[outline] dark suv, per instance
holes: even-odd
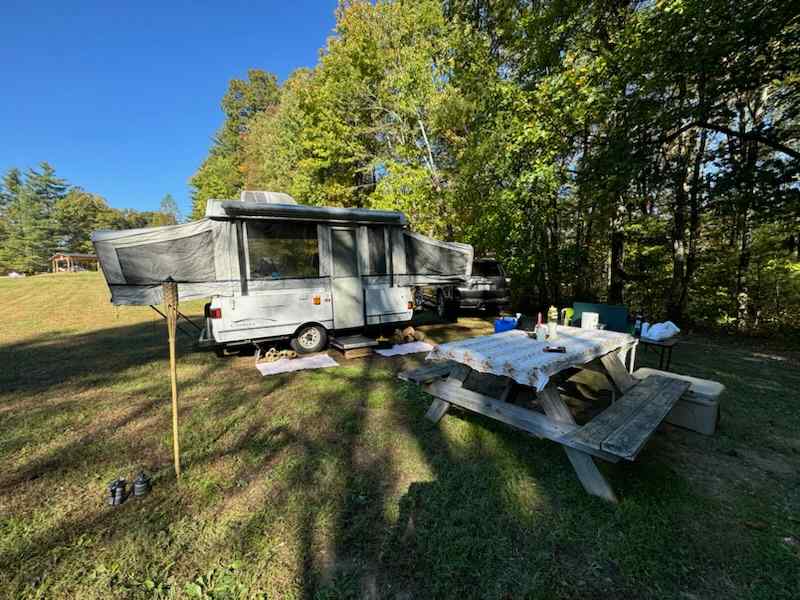
[[[472,275],[467,284],[457,290],[461,308],[480,309],[486,309],[492,311],[496,311],[509,308],[511,301],[507,278],[501,266],[496,260],[486,258],[473,261]]]

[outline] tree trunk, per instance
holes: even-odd
[[[553,194],[551,201],[551,211],[549,227],[550,238],[548,258],[550,265],[550,301],[557,307],[561,307],[561,283],[562,279],[561,274],[560,247],[560,235],[557,200],[557,194]]]
[[[692,194],[696,189],[699,183],[695,178],[699,178],[702,155],[699,151],[695,157],[692,183],[688,182],[689,176],[688,170],[690,149],[696,145],[693,139],[691,143],[685,143],[685,134],[679,141],[673,175],[673,215],[672,242],[673,270],[666,310],[668,319],[677,322],[683,321],[686,305],[689,274],[689,262],[691,239],[687,242],[687,214]],[[695,216],[699,220],[699,211]],[[694,200],[699,203],[699,196]]]
[[[698,243],[700,234],[701,188],[702,165],[707,141],[707,130],[702,130],[697,138],[693,160],[691,180],[686,184],[686,169],[681,165],[675,180],[675,195],[673,233],[673,274],[667,313],[670,320],[680,322],[685,318],[689,290],[696,268]],[[687,207],[688,209],[688,241],[686,236],[687,219]]]
[[[574,298],[579,301],[585,301],[592,300],[593,296],[591,288],[590,265],[590,252],[593,241],[593,218],[592,220],[593,207],[589,207],[585,214],[581,212],[581,208],[579,204],[578,208],[579,234],[576,238],[576,260],[575,273],[576,281],[574,289]]]
[[[739,172],[737,179],[739,196],[739,256],[736,279],[736,293],[737,327],[741,330],[746,328],[752,308],[750,301],[748,275],[751,256],[752,227],[751,210],[755,184],[754,177],[758,154],[758,141],[749,141],[743,136],[739,145],[740,157],[738,162]],[[747,125],[744,103],[739,103],[738,107],[739,117],[739,131],[745,133]],[[731,140],[729,136],[729,144],[732,149]]]
[[[747,276],[750,264],[750,254],[751,232],[749,213],[749,206],[744,206],[740,219],[740,233],[739,256],[737,267],[736,286],[737,318],[737,328],[741,330],[745,329],[747,325],[749,308],[749,294]]]
[[[707,130],[702,130],[700,134],[697,151],[695,155],[689,199],[689,241],[686,273],[682,301],[682,305],[686,307],[688,296],[688,290],[691,284],[697,265],[697,253],[700,234],[701,210],[701,188],[702,166],[704,159],[707,141]]]
[[[617,214],[612,218],[611,229],[610,270],[610,281],[608,293],[608,304],[624,304],[624,265],[623,261],[624,255],[624,232],[622,228],[623,222],[618,208]]]
[[[667,318],[673,321],[681,321],[683,316],[683,309],[681,299],[683,295],[683,283],[685,278],[687,258],[686,235],[686,192],[680,184],[675,191],[676,198],[674,207],[673,218],[672,244],[673,268],[669,299],[667,307]]]

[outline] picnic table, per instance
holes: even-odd
[[[515,330],[437,345],[427,358],[431,363],[399,375],[401,379],[420,385],[434,398],[425,416],[436,424],[453,405],[497,420],[536,437],[551,440],[562,445],[584,489],[591,494],[616,503],[617,498],[611,486],[596,466],[595,459],[617,462],[623,460],[633,461],[645,443],[689,386],[688,382],[654,374],[640,380],[632,377],[624,362],[627,356],[632,369],[637,339],[629,335],[617,332],[558,326],[556,340],[549,342],[534,339],[525,331]],[[576,368],[593,370],[605,374],[619,394],[616,401],[585,424],[579,425],[558,391],[559,375]],[[509,395],[515,383],[534,390],[541,411],[509,402]],[[566,353],[544,352],[547,345],[565,346]]]

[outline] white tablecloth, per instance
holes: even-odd
[[[516,330],[485,336],[476,337],[438,345],[427,356],[428,360],[451,360],[464,364],[477,371],[510,377],[520,384],[529,386],[541,391],[547,384],[551,376],[565,369],[581,365],[615,350],[627,347],[635,342],[635,338],[627,334],[601,330],[591,330],[559,325],[557,339],[550,341],[539,341],[528,336],[526,331]],[[543,350],[546,345],[565,346],[566,353],[548,353]]]

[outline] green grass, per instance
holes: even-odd
[[[0,341],[0,597],[427,598],[797,598],[800,593],[800,371],[796,354],[761,350],[752,343],[692,337],[675,351],[674,370],[726,383],[720,433],[710,438],[675,429],[655,435],[636,463],[602,466],[623,500],[613,507],[583,493],[560,446],[529,438],[480,417],[455,413],[434,428],[422,418],[430,398],[396,379],[396,371],[420,362],[422,358],[345,360],[340,368],[261,378],[249,357],[222,358],[189,352],[189,340],[181,340],[179,368],[184,476],[176,483],[171,467],[171,421],[164,326],[148,308],[114,308],[100,276],[86,273],[0,280],[0,303],[6,315]],[[104,503],[107,482],[120,475],[131,479],[141,467],[154,474],[153,494],[112,509]],[[472,317],[453,325],[428,325],[428,335],[437,341],[489,331],[488,323]],[[654,354],[644,354],[642,363],[654,366]],[[196,315],[200,302],[186,305]]]

